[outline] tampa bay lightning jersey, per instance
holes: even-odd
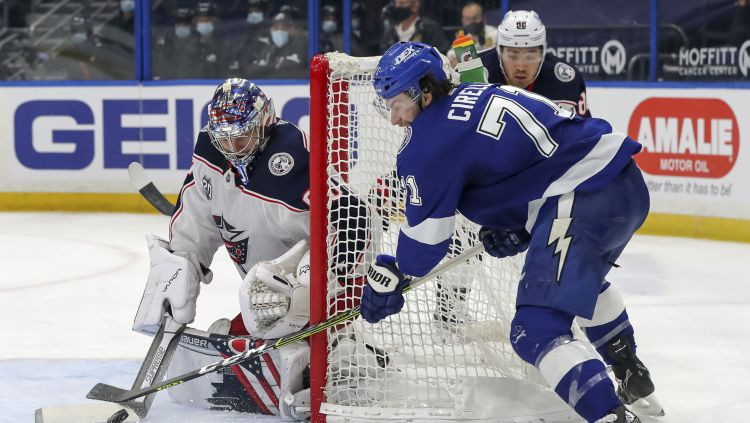
[[[431,270],[444,256],[449,248],[454,228],[456,210],[475,223],[488,227],[513,229],[524,227],[531,232],[540,208],[546,199],[574,191],[591,192],[601,190],[631,161],[631,157],[641,149],[640,144],[623,134],[613,133],[610,124],[603,120],[594,118],[582,118],[542,96],[515,87],[476,83],[459,85],[449,96],[438,99],[420,113],[408,129],[397,156],[397,170],[401,183],[406,189],[406,223],[402,226],[397,247],[397,259],[401,270],[409,275],[422,276]]]
[[[549,98],[561,106],[575,111],[580,115],[586,117],[591,116],[587,101],[587,96],[585,83],[581,73],[576,70],[574,66],[564,61],[551,53],[547,53],[536,78],[526,89]],[[500,61],[496,47],[479,52],[479,57],[488,73],[488,82],[503,84],[508,83],[500,68]]]

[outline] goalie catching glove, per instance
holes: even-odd
[[[368,271],[367,276],[367,285],[364,289],[360,309],[362,317],[373,325],[388,316],[400,312],[404,304],[403,290],[408,284],[410,280],[397,267],[395,257],[388,255],[378,255]]]
[[[259,262],[250,270],[243,281],[239,292],[242,318],[246,328],[252,336],[264,339],[275,339],[300,330],[308,324],[310,312],[309,305],[309,294],[310,273],[308,244],[303,239],[286,253],[275,260]]]
[[[161,320],[168,307],[174,320],[178,323],[187,324],[194,320],[196,312],[196,302],[200,289],[200,282],[209,283],[212,278],[212,273],[206,269],[205,275],[201,265],[194,254],[188,252],[170,251],[168,242],[153,234],[148,234],[146,238],[149,250],[150,264],[150,270],[147,282],[133,325],[134,331],[153,336],[158,331]]]

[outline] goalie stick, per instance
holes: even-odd
[[[281,338],[268,340],[258,347],[229,357],[225,359],[150,386],[128,390],[102,383],[95,385],[88,394],[88,398],[111,402],[124,403],[175,386],[204,375],[263,355],[297,341],[302,340],[327,329],[355,318],[360,315],[360,306],[356,307],[332,317],[325,321],[311,326]],[[403,291],[408,292],[431,279],[460,264],[464,261],[484,251],[483,245],[479,244],[469,249],[436,267],[433,271],[422,277],[412,279],[409,285]]]
[[[156,210],[165,215],[172,216],[175,207],[157,188],[147,175],[141,164],[137,162],[132,162],[128,167],[128,172],[131,183],[135,188]]]
[[[92,423],[97,422],[118,423],[136,423],[147,414],[155,397],[155,393],[145,396],[144,401],[125,401],[115,404],[92,403],[45,407],[40,408],[35,411],[35,423]],[[186,326],[173,321],[167,313],[163,319],[159,329],[155,335],[153,341],[134,381],[132,389],[147,387],[161,380],[167,369],[182,333]]]

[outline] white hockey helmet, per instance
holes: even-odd
[[[511,10],[506,13],[502,21],[498,27],[497,48],[504,46],[511,47],[532,47],[541,46],[546,51],[546,32],[545,27],[535,11],[526,11],[522,10],[516,11]]]

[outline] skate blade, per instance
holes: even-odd
[[[665,411],[656,397],[655,392],[643,398],[641,398],[632,403],[631,406],[641,413],[651,416],[657,417],[661,417],[665,415]]]

